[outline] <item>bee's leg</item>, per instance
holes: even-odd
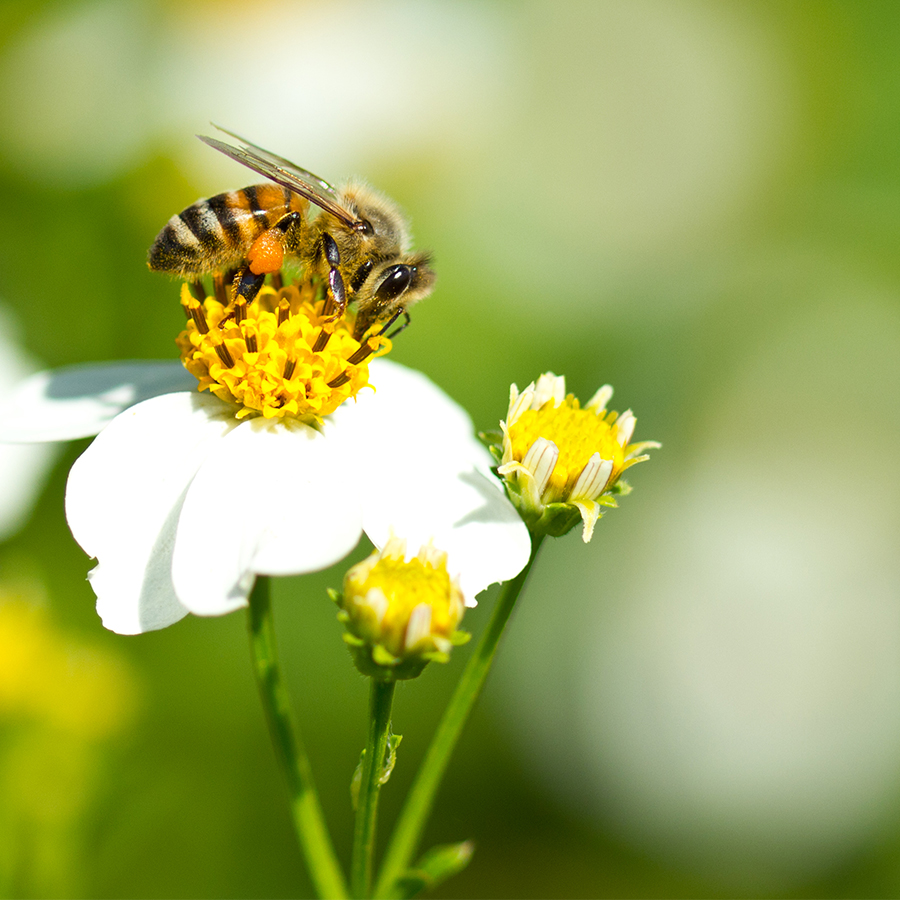
[[[256,298],[265,281],[265,274],[256,275],[251,270],[248,264],[237,271],[232,281],[232,300],[226,307],[225,314],[219,322],[217,327],[224,328],[227,323],[236,318],[236,307],[239,303],[243,309]]]
[[[214,295],[217,301],[223,306],[227,306],[228,300],[226,285],[228,280],[233,280],[234,275],[229,279],[225,273],[218,272],[213,274],[213,285]]]
[[[344,283],[338,267],[340,263],[340,254],[336,243],[328,233],[322,233],[322,241],[325,257],[329,267],[328,277],[332,306],[326,303],[326,310],[335,320],[343,315],[347,304],[346,293]],[[334,307],[338,308],[336,313]]]
[[[265,273],[257,274],[253,272],[249,265],[241,269],[236,276],[233,285],[233,296],[235,301],[240,297],[248,304],[252,303],[263,286],[265,279]]]
[[[401,315],[405,317],[405,323],[386,336],[390,339],[406,328],[410,322],[410,317],[405,309],[401,309],[388,319],[379,331],[365,339],[360,335],[355,334],[354,338],[360,342],[360,347],[346,360],[350,364],[355,366],[377,351],[378,347],[371,344],[371,340],[382,336]],[[345,372],[327,384],[331,387],[337,387],[349,381],[349,377]]]
[[[278,222],[255,239],[247,254],[247,262],[234,276],[232,284],[232,304],[220,323],[220,327],[235,317],[234,304],[240,298],[248,305],[253,302],[264,284],[266,275],[280,271],[284,261],[284,248],[283,243],[286,232],[302,218],[298,212],[291,212],[281,218]]]
[[[410,325],[411,318],[408,312],[404,309],[399,311],[386,323],[378,334],[378,336],[382,335],[396,320],[401,315],[403,316],[405,321],[398,327],[386,336],[390,341]]]
[[[200,279],[188,282],[189,289],[194,298],[202,303],[206,298],[206,292]]]
[[[279,272],[283,265],[285,252],[284,245],[284,238],[287,231],[302,219],[298,212],[291,212],[284,216],[270,228],[265,231],[256,238],[248,251],[246,264],[234,281],[234,295],[243,297],[248,304],[254,300],[262,286],[266,275]]]
[[[400,309],[387,320],[378,331],[370,335],[366,338],[366,342],[371,339],[383,336],[399,317],[403,316],[405,320],[402,325],[393,330],[390,334],[387,334],[387,338],[391,340],[404,330],[411,323],[411,318],[408,312],[404,309]],[[353,336],[357,341],[363,342],[365,334],[370,326],[366,326],[362,330],[356,329]]]

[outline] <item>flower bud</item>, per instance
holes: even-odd
[[[451,578],[447,570],[447,555],[430,545],[423,546],[415,558],[406,560],[406,541],[392,536],[381,551],[377,551],[345,573],[342,594],[331,594],[340,608],[338,617],[346,626],[345,638],[358,669],[365,675],[388,681],[417,677],[431,660],[447,662],[451,648],[468,640],[469,634],[456,630],[465,609],[464,599],[456,580]]]
[[[563,535],[582,521],[584,542],[589,542],[602,507],[616,507],[614,495],[627,493],[631,488],[619,478],[627,468],[648,458],[642,451],[661,446],[653,441],[630,444],[636,420],[630,410],[620,414],[605,410],[613,392],[609,385],[602,386],[583,409],[572,394],[565,395],[565,377],[546,373],[520,393],[512,384],[507,419],[501,423],[502,439],[493,450],[500,463],[498,473],[506,479],[507,491],[531,531],[536,534]]]

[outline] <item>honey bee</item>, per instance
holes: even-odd
[[[409,225],[394,202],[364,184],[351,181],[337,189],[310,172],[230,132],[220,129],[241,143],[239,148],[207,136],[197,135],[205,143],[272,181],[201,199],[172,217],[157,237],[148,254],[149,269],[169,273],[195,283],[204,275],[212,274],[217,295],[226,302],[225,274],[233,271],[232,296],[252,303],[269,273],[277,278],[286,255],[298,259],[309,273],[320,275],[327,284],[335,317],[343,314],[349,301],[356,304],[355,338],[360,339],[373,325],[382,324],[382,334],[402,315],[406,320],[393,334],[409,324],[409,306],[431,293],[436,278],[428,252],[412,252]]]

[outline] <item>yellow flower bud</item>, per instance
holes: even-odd
[[[511,389],[509,410],[505,421],[501,422],[502,440],[494,452],[501,462],[497,472],[505,477],[509,495],[533,533],[559,535],[566,533],[581,520],[583,524],[583,540],[589,542],[602,506],[613,507],[617,505],[612,495],[626,493],[630,488],[619,478],[627,468],[648,458],[642,451],[661,446],[654,441],[630,444],[636,421],[630,410],[622,414],[607,411],[606,406],[613,393],[609,384],[601,387],[583,409],[573,394],[565,395],[565,377],[546,373],[520,393],[514,384]]]
[[[446,662],[453,646],[465,642],[469,635],[456,629],[465,610],[464,598],[456,580],[451,578],[447,570],[447,555],[430,545],[423,546],[416,557],[406,560],[406,541],[392,536],[383,548],[350,569],[345,575],[342,593],[332,595],[340,608],[338,617],[348,629],[344,636],[360,672],[382,680],[398,680],[416,677],[430,660]]]

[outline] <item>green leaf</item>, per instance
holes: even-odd
[[[383,786],[389,779],[395,766],[397,758],[397,750],[402,740],[402,735],[395,735],[389,732],[387,743],[387,751],[385,757],[384,765],[378,782]]]
[[[463,870],[468,864],[474,852],[474,841],[465,841],[457,844],[439,845],[426,852],[413,869],[409,870],[398,879],[397,885],[402,899],[409,900],[425,889],[432,889]]]
[[[501,430],[494,430],[492,431],[487,431],[479,432],[478,435],[479,440],[488,447],[497,446],[501,446],[503,441],[503,435]]]
[[[363,749],[360,755],[359,762],[354,772],[351,780],[350,789],[352,808],[355,812],[358,808],[359,795],[361,786],[364,760],[366,751]]]

